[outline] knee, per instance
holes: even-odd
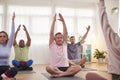
[[[33,60],[31,58],[29,61],[31,65],[33,64]]]
[[[29,67],[33,64],[33,60],[31,59],[27,61],[26,65]]]
[[[17,60],[12,60],[12,64],[17,67],[21,65],[20,64]]]
[[[86,76],[86,80],[92,80],[90,79],[95,80],[93,79],[92,79],[94,75],[95,78],[95,75],[94,74],[90,72],[91,73],[87,73]]]
[[[46,70],[48,73],[52,73],[54,71],[52,66],[51,65],[47,65],[49,66],[46,66]]]
[[[48,73],[51,69],[51,68],[50,65],[46,66],[46,70]]]
[[[16,60],[12,60],[12,64],[16,63],[17,61]]]
[[[86,74],[86,80],[107,80],[107,79],[97,74],[97,73],[90,72]]]

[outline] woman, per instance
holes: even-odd
[[[9,60],[11,49],[13,43],[14,37],[15,28],[14,24],[15,26],[14,21],[15,17],[15,13],[13,13],[12,20],[12,25],[10,38],[8,38],[8,34],[4,31],[1,31],[0,34],[0,80],[15,80],[14,76],[17,74],[17,69],[13,68],[10,68],[9,64]]]

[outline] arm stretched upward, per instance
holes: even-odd
[[[20,30],[21,25],[19,25],[15,33],[13,45],[14,47],[17,43],[16,38],[19,30]]]
[[[26,44],[29,48],[31,44],[31,39],[29,34],[25,26],[26,25],[23,25],[24,29],[24,30],[26,33],[27,39],[27,43]]]
[[[89,25],[86,29],[87,31],[86,32],[80,41],[80,44],[84,43],[84,41],[86,38],[90,29],[90,27]]]
[[[50,31],[50,35],[49,42],[49,46],[54,40],[54,30],[56,19],[56,15],[55,13],[53,20]]]
[[[59,15],[60,19],[58,19],[62,22],[63,26],[63,37],[64,43],[65,41],[67,44],[67,40],[68,34],[66,24],[64,19],[62,15],[59,13]]]

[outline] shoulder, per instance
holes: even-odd
[[[28,44],[27,46],[26,44],[24,48],[29,48]]]
[[[14,47],[19,47],[18,44],[15,44]]]
[[[71,45],[73,44],[67,43],[68,48],[69,46],[73,46]]]
[[[56,43],[54,40],[49,46],[49,48],[57,44]]]
[[[67,46],[69,44],[65,42],[64,41],[63,46]]]
[[[80,42],[76,42],[78,43],[74,44],[80,46],[81,45]]]

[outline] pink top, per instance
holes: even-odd
[[[62,46],[58,46],[54,40],[53,43],[49,46],[50,50],[50,64],[55,67],[68,67],[69,66],[68,62],[67,53],[67,43],[64,42]]]
[[[104,0],[102,0],[101,2],[100,0],[99,7],[100,14],[99,12],[100,16],[101,26],[103,33],[106,43],[108,50],[108,72],[111,73],[120,75],[120,38],[112,29],[108,21],[107,14],[105,10],[105,5]]]

